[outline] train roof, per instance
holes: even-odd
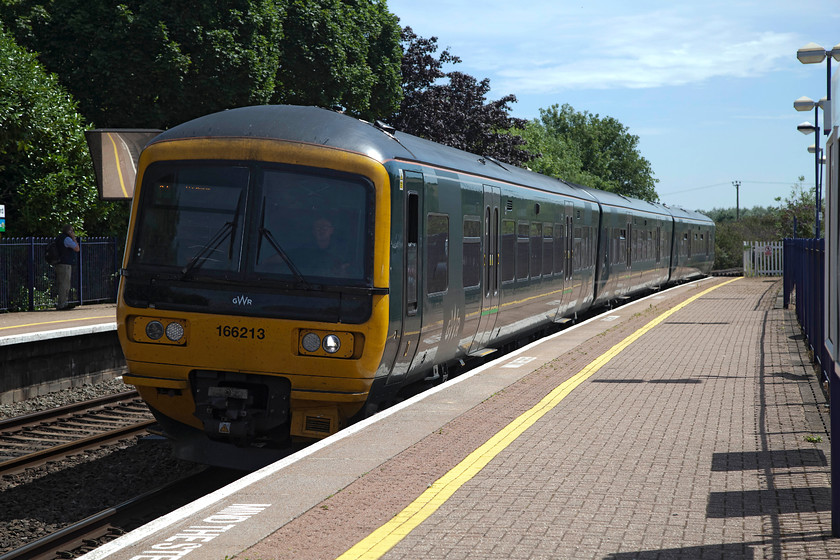
[[[338,112],[315,107],[283,105],[261,105],[232,109],[200,117],[169,129],[153,139],[149,144],[192,138],[220,137],[273,139],[322,145],[364,154],[382,163],[393,160],[414,162],[562,194],[609,205],[662,214],[673,214],[675,210],[666,206],[586,187],[546,176],[483,156],[469,153],[398,131],[384,125],[368,123]],[[704,215],[679,209],[680,215],[708,221]]]
[[[712,219],[702,213],[685,209],[681,207],[673,206],[666,206],[669,212],[673,215],[675,219],[686,221],[694,221],[706,223],[715,223]]]

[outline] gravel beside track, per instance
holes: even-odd
[[[18,474],[0,477],[0,555],[72,523],[160,486],[165,483],[202,470],[203,466],[173,459],[168,443],[164,440],[139,437],[135,439],[80,454],[63,461],[55,462]],[[110,381],[45,395],[26,401],[0,407],[0,417],[13,417],[131,389],[118,378]]]
[[[134,387],[124,384],[120,376],[110,380],[95,384],[87,384],[83,386],[38,396],[30,399],[7,405],[0,405],[0,419],[10,418],[84,401],[103,396],[129,391]]]

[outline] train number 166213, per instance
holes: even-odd
[[[265,339],[265,330],[262,328],[252,328],[222,325],[218,325],[216,329],[219,337],[262,340]]]

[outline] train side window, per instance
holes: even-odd
[[[529,273],[529,234],[530,230],[528,222],[518,222],[517,227],[516,258],[516,280],[528,279]]]
[[[416,314],[418,305],[418,290],[417,286],[418,264],[419,216],[419,194],[411,191],[408,195],[406,214],[406,306],[408,315],[412,315]]]
[[[463,227],[463,288],[474,287],[480,285],[481,275],[482,254],[481,249],[481,222],[479,217],[468,216],[464,218]]]
[[[555,237],[554,246],[554,260],[556,264],[554,272],[562,276],[565,272],[565,265],[566,257],[565,252],[566,248],[565,233],[566,224],[554,223],[554,230]]]
[[[573,256],[574,260],[573,269],[578,270],[582,268],[582,231],[581,227],[574,227],[574,241]]]
[[[449,266],[449,216],[444,214],[431,214],[427,215],[426,234],[427,272],[426,276],[427,284],[427,291],[428,295],[445,292],[448,288]]]
[[[543,249],[543,260],[542,275],[551,275],[553,271],[554,253],[554,249],[553,224],[544,224],[543,229],[542,247]]]
[[[655,245],[655,251],[656,263],[661,263],[661,241],[662,237],[661,232],[661,226],[657,226],[656,231],[656,236],[654,241]]]
[[[530,265],[531,275],[533,278],[537,278],[542,274],[543,260],[543,249],[542,245],[543,241],[543,233],[542,235],[543,224],[538,222],[531,223],[530,232]]]
[[[501,278],[502,282],[508,282],[514,280],[515,276],[516,231],[515,230],[515,222],[511,220],[502,220],[502,235],[500,260],[501,268]]]

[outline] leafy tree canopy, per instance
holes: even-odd
[[[509,117],[509,105],[516,102],[515,96],[507,95],[496,101],[486,101],[490,88],[489,79],[478,80],[470,75],[455,71],[443,72],[444,64],[457,64],[461,60],[446,49],[437,57],[437,37],[426,39],[417,36],[409,26],[402,30],[403,51],[402,62],[402,78],[403,98],[398,110],[387,119],[396,129],[436,142],[480,155],[488,156],[515,165],[521,164],[531,159],[532,155],[523,149],[524,141],[520,137],[507,133],[508,129],[523,126],[526,121]]]
[[[341,105],[354,114],[371,117],[391,113],[399,101],[399,25],[382,2],[355,0],[234,0],[222,3],[215,2],[159,0],[129,0],[119,3],[102,0],[8,0],[0,5],[0,19],[9,23],[19,42],[37,53],[47,70],[55,72],[79,102],[81,112],[99,127],[168,127],[201,115],[237,106],[277,102],[326,106]]]
[[[778,207],[765,207],[757,206],[750,209],[739,209],[740,219],[736,219],[736,208],[714,208],[709,211],[701,211],[716,222],[715,250],[715,269],[728,269],[742,266],[743,245],[744,241],[780,241],[785,238],[798,237],[813,237],[815,221],[814,191],[803,186],[804,177],[800,177],[797,183],[792,185],[790,194],[784,199],[777,197]]]
[[[91,162],[83,134],[86,122],[77,111],[74,102],[55,77],[44,70],[33,55],[17,45],[0,25],[0,202],[6,206],[7,236],[57,235],[62,224],[73,223],[80,233],[101,235],[124,234],[128,205],[102,202],[98,198]]]
[[[540,118],[529,122],[524,135],[528,151],[543,154],[528,165],[536,171],[588,186],[649,201],[658,201],[658,196],[654,188],[658,180],[654,178],[650,164],[638,151],[639,138],[629,133],[627,127],[614,118],[575,111],[568,103],[540,110]]]
[[[377,120],[398,108],[401,97],[400,84],[400,69],[402,53],[400,45],[400,30],[397,17],[389,12],[384,2],[359,0],[281,0],[276,3],[284,8],[283,37],[280,43],[280,63],[276,78],[276,86],[272,102],[328,107],[341,106],[350,113],[368,120]]]

